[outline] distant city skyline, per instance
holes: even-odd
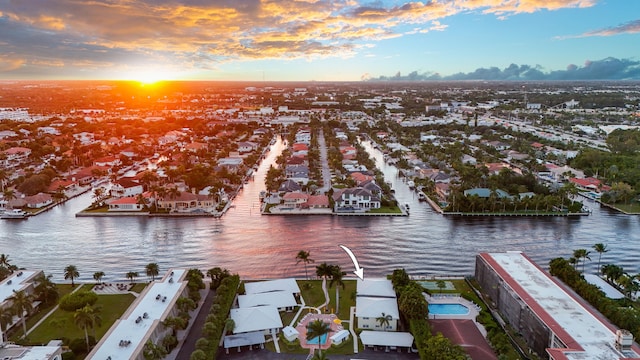
[[[412,2],[399,0],[364,1],[360,0],[217,0],[118,0],[87,2],[67,0],[38,0],[22,1],[0,0],[0,80],[90,79],[155,81],[160,80],[318,81],[352,81],[370,79],[426,80],[539,80],[640,79],[640,54],[636,45],[640,41],[640,1],[566,0],[485,0]]]

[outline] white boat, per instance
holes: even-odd
[[[25,219],[28,215],[28,213],[20,209],[10,209],[12,210],[7,210],[3,213],[0,216],[1,219]]]

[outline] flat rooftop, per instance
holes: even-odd
[[[507,252],[505,253],[486,253],[480,254],[500,275],[532,310],[556,335],[571,350],[563,351],[566,358],[571,360],[639,358],[637,351],[621,353],[613,347],[616,328],[612,325],[589,311],[561,287],[544,271],[523,254],[519,252]]]
[[[31,283],[32,279],[39,271],[17,270],[11,275],[6,279],[0,282],[0,304],[1,304],[14,294],[14,291],[18,292],[24,289]]]
[[[126,360],[134,358],[144,345],[144,341],[155,328],[166,316],[172,308],[186,285],[184,279],[187,269],[174,269],[169,271],[165,277],[148,285],[144,292],[140,295],[119,320],[113,325],[105,336],[86,359],[97,359]]]

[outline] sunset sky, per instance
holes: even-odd
[[[320,81],[349,81],[380,77],[422,79],[496,79],[577,78],[640,79],[640,0],[435,0],[426,2],[338,0],[0,0],[0,79],[130,79],[147,81],[181,79],[215,80]]]

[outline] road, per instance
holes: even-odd
[[[324,194],[331,188],[331,172],[329,168],[328,161],[328,154],[325,140],[323,130],[321,129],[318,136],[318,143],[320,155],[320,160],[322,175],[323,182],[323,186],[317,190],[319,193]]]

